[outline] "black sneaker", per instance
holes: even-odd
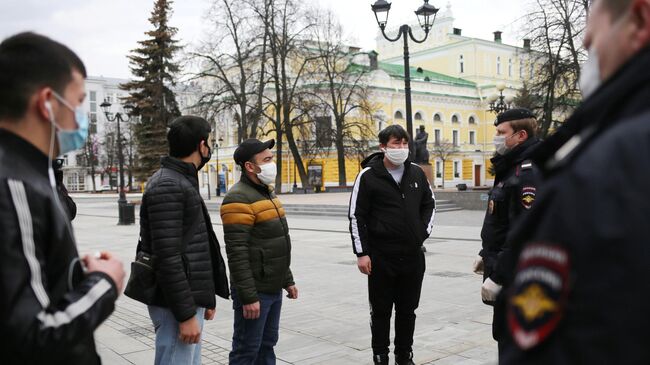
[[[374,355],[373,357],[373,361],[375,365],[389,365],[389,358],[387,354],[382,354],[378,355]]]
[[[413,354],[414,353],[411,352],[404,354],[395,354],[395,364],[398,365],[415,365],[415,364],[412,359],[413,358]]]

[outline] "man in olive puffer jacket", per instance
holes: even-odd
[[[233,347],[229,357],[229,364],[275,364],[275,354],[273,348],[277,342],[282,301],[282,288],[286,290],[289,298],[296,299],[298,295],[290,268],[291,243],[284,209],[269,185],[275,181],[276,167],[271,149],[274,145],[274,140],[264,142],[254,139],[248,139],[241,144],[234,153],[234,160],[242,169],[242,176],[240,181],[232,187],[224,198],[221,209],[227,255],[230,270],[234,315]]]

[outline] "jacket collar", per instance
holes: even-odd
[[[46,154],[42,152],[29,142],[17,135],[5,129],[0,128],[0,145],[5,149],[5,153],[10,152],[19,155],[23,161],[40,174],[45,177],[49,176],[47,172],[51,162]]]
[[[185,162],[173,157],[169,156],[161,157],[161,163],[162,167],[170,169],[178,172],[182,174],[188,178],[194,186],[198,188],[198,180],[197,173],[198,173],[194,164]]]
[[[543,145],[538,148],[533,157],[534,161],[547,173],[557,170],[571,161],[584,146],[597,135],[626,119],[636,114],[650,109],[650,73],[647,66],[650,62],[650,45],[630,60],[614,75],[608,80],[590,97],[583,102],[569,119],[552,135],[548,137]]]

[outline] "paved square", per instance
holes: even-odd
[[[300,294],[299,300],[284,300],[279,342],[276,349],[279,364],[371,364],[370,337],[366,277],[358,272],[352,252],[347,220],[343,217],[307,216],[297,214],[288,216],[293,245],[292,268]],[[480,246],[479,234],[483,213],[475,211],[458,211],[437,214],[433,235],[425,244],[427,268],[416,325],[414,353],[416,364],[496,364],[496,344],[491,337],[492,309],[480,301],[481,278],[471,272],[471,264]],[[115,312],[96,332],[99,351],[105,364],[153,364],[154,331],[145,306],[121,295]],[[78,215],[74,222],[81,255],[101,249],[112,249],[128,265],[134,255],[140,226],[117,226],[117,204],[113,198],[103,197],[75,197],[78,205]],[[203,339],[203,364],[226,364],[232,336],[232,303],[218,298],[216,320],[206,322]],[[217,234],[223,247],[223,234],[218,211],[218,202],[213,201],[209,206]],[[322,205],[324,196],[314,198]],[[311,198],[301,198],[301,204]]]

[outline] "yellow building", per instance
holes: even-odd
[[[495,32],[492,41],[462,36],[462,29],[454,28],[451,8],[448,4],[446,11],[440,13],[426,42],[419,44],[410,41],[411,88],[414,132],[422,124],[429,134],[428,147],[436,187],[444,187],[449,188],[461,183],[471,187],[491,185],[494,177],[490,174],[490,159],[494,153],[492,141],[495,133],[494,122],[496,115],[488,111],[490,97],[498,93],[497,85],[504,87],[503,94],[509,99],[513,98],[532,73],[529,41],[523,39],[521,47],[503,44],[501,40],[501,32]],[[397,123],[406,127],[403,58],[403,41],[391,43],[379,35],[377,39],[377,53],[371,52],[363,57],[355,58],[355,62],[371,68],[369,87],[372,100],[380,108],[375,115],[376,124],[372,127],[377,132],[388,125]],[[227,171],[227,183],[229,187],[236,182],[240,173],[232,160],[236,139],[234,135],[236,128],[226,126],[226,134],[220,154],[220,171]],[[338,186],[338,168],[335,151],[331,148],[325,153],[320,153],[316,156],[303,156],[305,162],[322,166],[322,178],[325,186]],[[284,149],[282,191],[291,191],[294,181],[301,187],[300,179],[295,177],[293,159]],[[359,170],[360,157],[346,160],[347,185],[352,185]],[[444,166],[436,151],[436,142],[453,144],[455,152],[449,156]],[[214,191],[216,163],[213,158],[210,178],[204,176],[204,182],[210,180]],[[368,154],[377,150],[377,140],[368,142]],[[418,25],[412,25],[416,38],[422,38],[421,29]],[[392,37],[396,36],[397,29],[388,30],[387,34]]]

